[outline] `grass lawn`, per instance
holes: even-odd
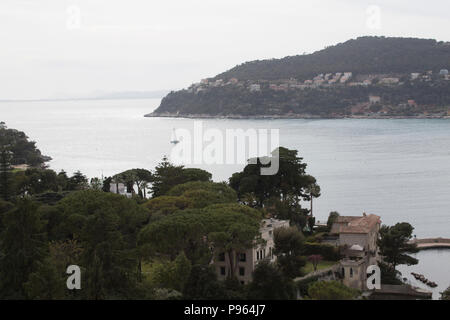
[[[318,264],[317,268],[318,272],[320,270],[326,269],[338,263],[335,261],[324,261],[326,260],[322,261]],[[305,275],[315,271],[312,263],[311,262],[307,262],[307,263],[303,268],[302,270]]]

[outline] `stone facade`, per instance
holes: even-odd
[[[379,258],[377,244],[381,222],[380,217],[375,215],[369,215],[363,214],[363,217],[354,217],[344,216],[338,217],[331,229],[331,233],[339,235],[339,247],[344,257],[340,262],[340,272],[344,284],[355,289],[365,290],[367,277],[366,271],[368,266],[378,264]]]
[[[257,244],[255,239],[255,247],[241,252],[236,252],[232,258],[235,262],[234,273],[238,280],[243,284],[251,282],[253,272],[259,262],[264,261],[275,262],[277,257],[273,254],[274,246],[274,230],[280,228],[289,227],[289,221],[285,220],[269,219],[264,219],[261,223],[260,231],[261,237],[264,241],[264,244]],[[224,280],[231,274],[231,266],[229,256],[223,252],[219,252],[215,257],[213,264],[219,279]]]

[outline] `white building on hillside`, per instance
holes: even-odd
[[[236,252],[234,257],[232,258],[235,262],[234,266],[230,266],[230,261],[228,255],[223,252],[218,252],[213,263],[219,278],[219,279],[224,280],[231,274],[231,268],[233,268],[235,276],[243,284],[251,282],[253,272],[259,262],[264,261],[276,262],[276,257],[273,252],[275,244],[274,241],[274,230],[281,228],[288,228],[290,225],[288,220],[279,220],[270,218],[262,220],[260,230],[261,237],[264,241],[264,243],[255,246],[254,248],[246,250],[242,252]]]

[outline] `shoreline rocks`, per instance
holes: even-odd
[[[410,273],[412,274],[415,279],[420,281],[428,286],[432,288],[434,288],[438,286],[436,283],[431,281],[426,278],[425,277],[424,275],[413,272]]]
[[[156,113],[155,112],[144,115],[144,117],[165,118],[175,118],[198,119],[239,119],[252,120],[250,119],[259,120],[282,119],[450,119],[450,116],[435,116],[431,115],[415,116],[381,116],[377,115],[369,116],[352,115],[346,116],[337,115],[329,116],[319,116],[307,114],[296,114],[274,115],[254,115],[250,116],[236,115],[220,115],[198,114],[190,114],[168,113]]]

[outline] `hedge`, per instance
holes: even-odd
[[[324,260],[332,261],[336,261],[340,260],[341,256],[340,256],[338,248],[334,246],[327,244],[316,243],[306,242],[304,246],[304,250],[303,254],[307,256],[312,255],[320,255],[322,256]]]

